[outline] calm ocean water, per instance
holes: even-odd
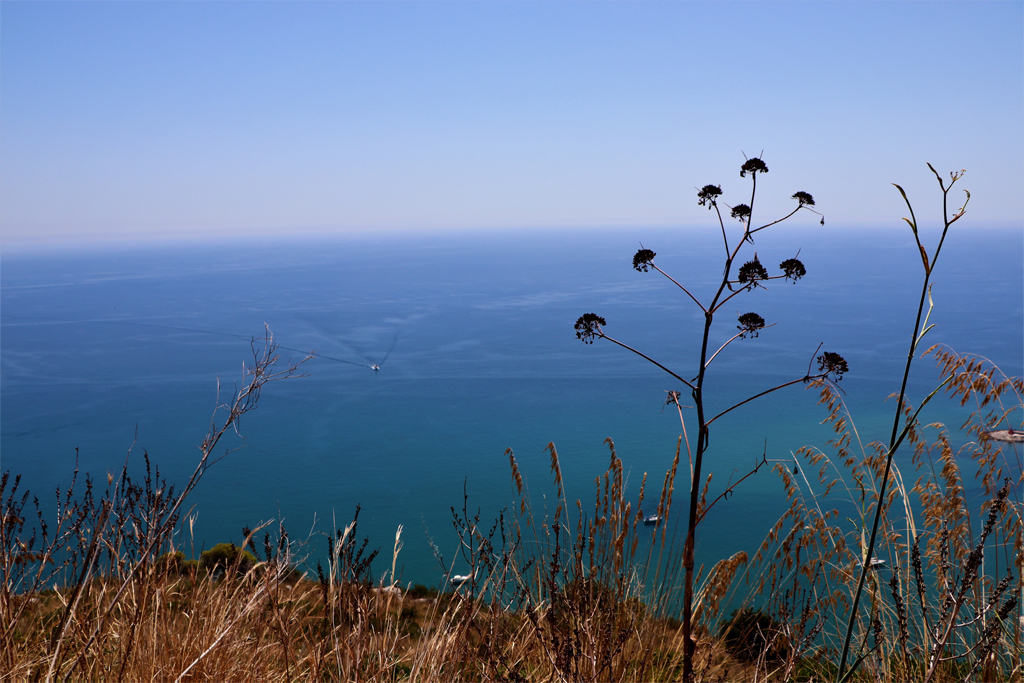
[[[136,472],[145,450],[171,482],[182,482],[193,467],[216,400],[216,378],[230,389],[249,353],[246,339],[269,325],[281,345],[321,354],[304,366],[310,376],[268,386],[259,409],[241,422],[245,446],[211,468],[192,497],[196,550],[226,540],[241,542],[241,527],[283,517],[293,539],[314,535],[308,550],[315,561],[325,546],[320,534],[349,521],[356,504],[362,505],[359,530],[387,555],[398,525],[404,526],[403,580],[438,585],[442,576],[428,538],[451,560],[457,548],[449,511],[468,494],[470,509],[489,519],[513,499],[505,448],[515,449],[538,510],[553,494],[545,447],[550,440],[558,447],[570,499],[593,500],[593,481],[608,465],[607,436],[614,440],[634,492],[644,472],[659,483],[672,459],[680,429],[674,409],[662,410],[666,390],[678,388],[666,374],[608,343],[585,346],[573,337],[572,322],[585,311],[606,317],[608,332],[685,374],[694,374],[701,323],[699,311],[658,274],[637,274],[629,264],[640,240],[658,253],[658,264],[707,297],[720,270],[721,243],[689,231],[621,230],[344,238],[333,241],[138,249],[38,257],[5,255],[0,266],[0,462],[50,505],[54,488],[69,483],[78,447],[81,470],[102,479],[119,468],[133,440]],[[866,440],[887,438],[892,412],[884,397],[897,390],[922,278],[909,232],[825,229],[768,234],[756,244],[761,261],[771,267],[799,252],[809,275],[796,285],[780,284],[735,298],[716,329],[719,344],[735,331],[734,315],[751,309],[775,324],[756,339],[736,342],[715,361],[709,374],[709,404],[719,409],[775,383],[802,376],[819,342],[847,358],[852,369],[842,384],[857,424]],[[989,357],[1011,375],[1024,375],[1024,238],[1020,232],[970,229],[950,236],[936,271],[931,340]],[[766,448],[770,460],[830,437],[814,395],[798,386],[736,411],[714,425],[708,462],[718,486],[749,468]],[[777,477],[762,470],[704,522],[698,557],[706,562],[741,549],[753,551],[786,503]],[[937,376],[931,359],[917,362],[910,397],[919,401]],[[959,425],[964,412],[943,398],[923,418]]]

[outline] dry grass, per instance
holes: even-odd
[[[25,539],[27,498],[7,476],[0,485],[4,505],[0,653],[0,676],[4,680],[296,680],[648,680],[678,678],[682,648],[678,622],[667,618],[669,590],[650,592],[645,586],[671,586],[678,578],[663,568],[671,565],[663,526],[647,527],[625,490],[622,465],[610,443],[609,468],[597,481],[593,512],[585,516],[579,500],[573,507],[574,524],[563,492],[557,451],[549,446],[558,504],[552,518],[535,518],[513,455],[508,453],[519,496],[514,512],[485,527],[464,508],[456,517],[460,547],[472,567],[472,578],[448,593],[403,590],[393,583],[401,545],[401,528],[392,549],[391,568],[374,581],[369,570],[375,555],[357,538],[358,510],[350,525],[331,534],[327,567],[318,566],[316,579],[303,576],[293,569],[299,547],[282,529],[248,531],[244,547],[256,551],[254,538],[264,532],[263,557],[253,562],[232,546],[228,564],[188,561],[172,547],[179,519],[163,516],[174,496],[156,472],[137,485],[127,477],[98,497],[90,484],[80,497],[69,487],[59,514],[68,524],[48,527],[42,552],[26,550],[39,542]],[[654,509],[668,520],[678,450]],[[712,574],[726,587],[735,571],[721,568]],[[709,671],[727,659],[720,653],[704,662]],[[166,526],[143,523],[164,518]]]
[[[1018,444],[995,441],[986,435],[1002,425],[1019,423],[1024,381],[1004,377],[990,363],[933,347],[949,391],[962,405],[974,404],[975,409],[962,427],[959,438],[971,439],[958,448],[944,424],[921,424],[909,405],[903,405],[908,441],[914,451],[901,466],[893,465],[888,490],[882,503],[882,532],[874,556],[884,562],[869,573],[866,602],[857,622],[854,680],[1021,680],[1024,655],[1021,646],[1022,537],[1021,454]],[[782,645],[783,657],[757,663],[758,678],[785,680],[799,672],[835,679],[834,667],[866,543],[865,530],[877,504],[887,449],[881,443],[864,444],[838,393],[828,384],[820,384],[821,398],[836,435],[827,449],[803,448],[803,463],[778,463],[775,467],[791,503],[755,557],[745,577],[752,588],[743,599],[762,608],[774,621],[766,640]],[[968,476],[979,482],[984,501],[972,505],[966,494]]]
[[[132,522],[119,524],[90,486],[80,498],[67,492],[63,514],[71,523],[60,537],[71,549],[46,561],[30,553],[23,531],[26,499],[6,476],[0,488],[4,503],[0,661],[1,679],[152,680],[680,680],[684,640],[676,614],[679,558],[662,526],[644,526],[644,494],[627,493],[622,464],[609,441],[610,459],[589,510],[565,499],[557,451],[549,445],[556,508],[550,518],[535,515],[514,455],[508,452],[516,501],[490,525],[463,509],[455,512],[459,551],[472,569],[471,578],[447,594],[393,585],[401,544],[400,528],[391,552],[390,567],[374,580],[366,541],[357,537],[358,518],[330,535],[330,557],[316,578],[303,577],[293,569],[299,548],[282,529],[248,531],[247,549],[261,532],[265,541],[255,564],[238,553],[232,566],[203,565],[166,553],[174,536],[144,555],[144,521],[166,506],[153,475],[142,484],[123,483],[133,507],[116,508]],[[1004,379],[987,363],[933,348],[955,398],[976,407],[963,432],[975,438],[957,452],[945,427],[910,422],[911,474],[894,467],[883,511],[884,531],[878,554],[887,563],[870,575],[868,605],[859,623],[856,680],[1020,680],[1020,624],[1021,502],[1004,475],[1021,473],[1018,446],[984,438],[1020,410],[1024,382]],[[775,470],[791,503],[752,558],[740,553],[701,573],[695,611],[699,640],[694,672],[700,680],[835,680],[838,642],[856,579],[864,526],[873,509],[884,453],[879,445],[863,444],[838,394],[826,383],[817,385],[836,436],[826,449],[803,449],[801,462],[775,463]],[[679,449],[650,510],[669,520]],[[986,504],[970,509],[962,470],[969,465],[986,494]],[[746,606],[760,621],[728,620],[725,606]],[[50,580],[24,591],[43,571]]]
[[[513,453],[508,452],[515,499],[495,521],[453,509],[458,559],[470,567],[469,578],[446,593],[404,589],[395,583],[402,529],[397,529],[388,569],[373,577],[367,541],[358,539],[358,518],[330,534],[327,564],[308,577],[294,570],[305,545],[291,541],[283,528],[247,530],[243,548],[225,548],[219,564],[210,554],[195,563],[174,552],[188,525],[179,518],[185,497],[201,476],[221,435],[254,405],[264,383],[294,373],[273,374],[273,345],[269,335],[247,375],[249,383],[224,405],[226,418],[212,426],[194,477],[178,494],[146,463],[145,479],[136,484],[124,470],[100,491],[88,477],[59,493],[55,514],[48,514],[5,473],[0,486],[0,680],[405,680],[598,681],[679,680],[683,675],[684,638],[678,614],[681,556],[666,534],[683,439],[653,501],[648,502],[646,473],[637,492],[627,490],[622,463],[609,440],[609,465],[595,483],[593,504],[566,500],[557,451],[549,445],[555,512],[536,513]],[[866,549],[868,522],[881,505],[881,532],[874,554],[885,563],[870,572],[856,626],[851,680],[896,681],[1022,680],[1021,595],[1024,590],[1024,511],[1020,444],[991,439],[989,433],[1020,422],[1024,381],[1006,378],[987,361],[933,346],[947,393],[973,412],[958,431],[920,422],[910,404],[900,406],[909,452],[889,470],[886,494],[879,500],[888,447],[864,442],[833,384],[814,382],[836,437],[822,448],[809,447],[773,467],[790,505],[752,556],[740,553],[699,571],[693,611],[697,643],[694,673],[699,680],[836,680],[840,647]],[[707,500],[708,480],[698,505],[701,520],[714,503]],[[967,480],[980,485],[983,501],[969,499]],[[660,515],[659,526],[644,526],[645,514]],[[264,533],[262,551],[253,542]]]
[[[240,552],[227,568],[190,562],[171,554],[112,563],[57,590],[5,591],[0,608],[3,617],[2,672],[3,680],[54,679],[115,680],[349,680],[562,679],[611,680],[659,678],[676,666],[677,629],[655,615],[638,596],[637,534],[644,528],[623,497],[622,466],[613,453],[610,468],[599,488],[596,515],[587,527],[578,523],[576,539],[566,548],[562,508],[552,520],[533,520],[525,497],[519,514],[482,534],[477,520],[464,515],[460,543],[470,547],[475,577],[451,593],[426,595],[389,585],[401,546],[400,531],[395,540],[391,571],[372,583],[368,569],[373,558],[356,539],[358,514],[350,525],[332,535],[330,560],[313,581],[292,570],[295,546],[280,529],[276,543],[266,537],[263,560],[250,565]],[[86,559],[77,554],[64,568],[74,578],[89,562],[92,526],[83,523],[80,528]],[[6,584],[35,575],[40,567],[16,561],[4,566]],[[4,480],[0,495],[6,494],[7,510],[20,514],[19,499]],[[108,527],[105,543],[113,548],[121,539]],[[530,551],[522,540],[524,529],[531,537]],[[558,472],[557,455],[552,447],[552,466]]]

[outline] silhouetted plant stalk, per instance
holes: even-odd
[[[740,240],[731,246],[719,202],[722,195],[721,186],[709,184],[698,190],[698,204],[716,212],[722,233],[725,256],[722,279],[709,303],[705,304],[686,287],[655,264],[656,252],[643,247],[633,256],[633,267],[639,272],[657,271],[687,295],[703,312],[705,321],[697,373],[688,379],[635,348],[605,333],[606,319],[594,313],[586,313],[575,322],[576,337],[586,343],[593,343],[596,338],[605,339],[647,360],[690,389],[696,409],[698,428],[694,452],[690,452],[688,437],[687,450],[691,460],[691,475],[687,532],[683,555],[684,570],[683,625],[684,652],[683,678],[688,681],[694,679],[694,658],[696,647],[693,630],[694,583],[694,553],[696,528],[706,511],[700,485],[703,459],[709,445],[710,425],[720,417],[749,402],[786,387],[818,380],[837,383],[848,369],[847,362],[837,353],[825,352],[817,356],[818,370],[812,375],[810,365],[805,375],[762,391],[710,417],[706,414],[705,391],[706,371],[711,362],[733,341],[757,336],[767,325],[761,316],[751,311],[738,316],[737,332],[716,350],[710,353],[709,340],[715,316],[727,302],[743,293],[762,287],[769,281],[782,279],[796,282],[807,274],[804,265],[795,257],[780,263],[781,274],[772,276],[754,253],[753,257],[734,270],[741,249],[748,243],[752,244],[755,233],[780,223],[805,210],[821,215],[812,208],[816,204],[810,193],[799,191],[792,195],[798,206],[784,216],[758,227],[752,227],[758,175],[768,173],[768,168],[762,159],[756,157],[745,160],[740,169],[740,177],[750,176],[751,187],[749,204],[738,204],[729,208],[730,216],[742,225]]]
[[[943,198],[943,229],[934,253],[930,258],[920,239],[918,224],[911,204],[903,188],[893,183],[904,199],[910,213],[910,218],[903,217],[911,229],[918,247],[925,275],[896,407],[890,440],[885,458],[886,462],[882,476],[870,534],[862,559],[862,565],[850,612],[838,673],[839,680],[843,680],[847,672],[847,663],[860,600],[871,563],[893,459],[917,415],[907,420],[904,430],[900,431],[900,423],[903,412],[909,373],[919,343],[933,326],[927,323],[931,310],[930,279],[950,226],[964,215],[966,206],[970,199],[970,192],[965,190],[966,196],[964,203],[954,215],[950,216],[948,208],[948,193],[966,171],[951,172],[948,188],[939,173],[928,163],[929,168],[937,179]],[[952,380],[951,375],[923,401],[917,412],[936,394],[939,388]],[[924,313],[926,299],[929,303],[928,315]]]

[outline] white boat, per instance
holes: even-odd
[[[454,586],[460,586],[467,582],[471,580],[475,574],[475,571],[474,574],[466,575],[455,575],[450,578],[450,583]]]
[[[661,517],[658,515],[652,515],[644,517],[643,522],[646,525],[656,525],[661,522]]]
[[[1019,443],[1024,442],[1024,432],[1018,431],[1011,427],[1005,430],[997,430],[985,432],[982,434],[990,439],[1004,442]]]

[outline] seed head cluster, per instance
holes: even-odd
[[[819,371],[825,373],[834,375],[836,381],[840,381],[843,374],[849,371],[849,367],[847,362],[840,354],[833,352],[824,352],[817,358],[819,365]]]
[[[767,280],[769,276],[767,271],[756,257],[752,260],[747,262],[740,267],[738,274],[738,281],[752,288],[757,286],[757,282]]]
[[[759,335],[759,331],[765,327],[765,321],[759,314],[752,312],[741,314],[738,318],[739,325],[737,327],[740,331],[740,338],[747,338],[748,335],[755,338]]]
[[[786,279],[795,282],[806,275],[806,270],[802,262],[795,258],[791,258],[782,262],[779,267],[783,272]]]
[[[798,191],[792,195],[792,198],[797,200],[800,205],[813,206],[816,204],[811,194],[803,191]]]
[[[745,177],[747,173],[755,174],[758,173],[768,173],[768,168],[762,159],[755,157],[745,161],[745,162],[741,167],[740,176]]]
[[[633,268],[639,272],[648,272],[649,265],[651,265],[656,254],[656,253],[649,249],[643,248],[637,251],[633,258]]]
[[[722,190],[720,186],[708,184],[698,191],[698,205],[703,206],[708,206],[709,210],[714,206],[715,206],[717,198],[722,195]]]
[[[595,338],[602,336],[601,328],[607,324],[604,318],[593,313],[586,313],[578,318],[575,324],[576,336],[585,343],[592,344]]]
[[[731,216],[736,219],[743,221],[749,219],[751,212],[751,208],[745,204],[739,204],[731,209]]]

